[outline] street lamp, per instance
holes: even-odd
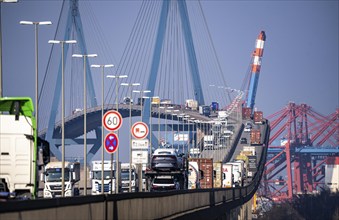
[[[65,189],[64,182],[64,178],[65,156],[65,138],[64,134],[65,114],[65,104],[64,97],[65,99],[64,92],[64,50],[64,44],[73,44],[77,43],[76,40],[68,40],[64,41],[54,40],[49,40],[48,43],[53,44],[61,44],[62,56],[62,112],[61,110],[62,116],[61,114],[62,120],[62,162],[62,197],[64,197]]]
[[[165,107],[164,106],[160,106],[160,102],[159,104],[158,111],[158,147],[160,147],[160,109],[165,109]]]
[[[2,21],[1,14],[1,3],[15,3],[18,1],[16,0],[0,0],[0,97],[3,97],[3,91],[2,74],[2,28],[1,19]]]
[[[128,86],[129,88],[130,93],[129,114],[129,126],[131,130],[131,108],[132,96],[132,92],[131,87],[135,86],[139,86],[141,84],[139,83],[121,83],[122,86]],[[129,166],[129,192],[131,192],[131,174],[132,158],[132,137],[131,135],[133,134],[130,134],[130,142],[129,151],[130,155]]]
[[[53,23],[50,21],[42,21],[38,22],[28,21],[20,21],[20,24],[23,25],[34,25],[35,29],[35,85],[35,109],[36,127],[36,132],[38,136],[38,133],[38,94],[38,87],[39,89],[38,82],[38,26],[41,25],[50,25]]]
[[[179,112],[179,111],[177,108],[176,110],[172,110],[172,145],[172,149],[173,149],[174,143],[174,123],[173,120],[174,122],[173,116],[178,116],[176,115],[178,114],[174,113],[173,112]]]
[[[182,147],[182,151],[184,154],[184,139],[185,141],[184,128],[185,125],[184,120],[185,114],[183,113],[181,113],[178,117],[182,119],[182,134],[183,132],[182,139],[183,137],[182,144],[183,144]],[[180,134],[178,138],[179,138],[180,141]]]
[[[151,101],[155,99],[159,99],[159,97],[158,96],[154,96],[152,97],[148,97],[151,99],[150,102],[150,135],[149,133],[150,137],[150,148],[149,157],[151,161],[152,147],[152,106],[153,104],[157,104],[157,102],[153,102]],[[149,161],[150,163],[152,162],[150,161]]]
[[[118,83],[118,79],[126,78],[129,76],[125,75],[107,75],[107,78],[115,78],[116,88],[115,90],[116,94],[115,93],[116,99],[115,97],[116,110],[119,111],[118,93],[119,84]],[[117,149],[116,158],[116,174],[117,172],[116,179],[116,193],[119,193],[119,176],[118,174],[120,173],[119,162],[119,148]],[[111,166],[113,163],[113,154],[111,154]],[[118,136],[119,135],[119,131],[117,131]],[[112,181],[112,174],[111,176],[111,183]],[[111,173],[113,172],[111,167]],[[113,190],[112,188],[111,193]],[[112,186],[113,188],[113,185]]]
[[[140,93],[141,95],[140,106],[142,107],[140,108],[141,114],[141,121],[143,121],[143,94],[145,93],[149,93],[152,91],[148,90],[133,90],[134,93]]]
[[[173,107],[171,106],[169,106],[165,108],[165,117],[166,117],[165,120],[165,141],[167,145],[167,113],[166,112],[171,112],[171,110],[166,110],[169,109],[173,109]]]
[[[190,151],[189,153],[190,149],[190,145],[189,147],[190,142],[189,144],[190,140],[189,128],[188,126],[188,144],[187,144],[188,158],[190,155]],[[183,119],[186,120],[187,120],[187,125],[189,126],[189,118],[190,116],[189,115],[185,115]]]
[[[188,130],[189,132],[189,138],[190,136],[190,122],[193,122],[192,134],[193,138],[192,136],[192,144],[193,146],[191,147],[195,148],[194,143],[195,145],[194,141],[194,137],[193,139],[194,135],[193,134],[194,122],[195,118],[190,118],[190,120],[188,120],[189,124]],[[189,143],[190,145],[190,140]]]
[[[101,84],[102,90],[102,120],[101,118],[102,126],[102,162],[101,181],[102,182],[101,187],[101,193],[104,194],[104,127],[103,123],[104,107],[104,69],[114,67],[114,65],[112,64],[100,65],[94,64],[90,66],[93,68],[102,68],[102,86]],[[113,190],[112,172],[111,173],[111,193]],[[111,171],[112,171],[113,165],[111,161]]]
[[[87,126],[87,97],[86,76],[86,59],[89,58],[97,57],[97,54],[73,54],[72,57],[77,58],[83,58],[84,79],[84,122],[84,195],[87,195]]]

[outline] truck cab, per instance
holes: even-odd
[[[105,160],[104,163],[104,186],[103,188],[105,193],[112,194],[110,193],[115,192],[116,186],[116,163],[117,162],[113,161],[113,168],[111,171],[111,161],[109,160]],[[100,160],[96,161],[92,161],[92,169],[90,175],[91,180],[92,178],[92,190],[91,194],[94,195],[101,194],[102,190],[102,161]],[[111,174],[112,171],[112,176]]]
[[[121,190],[124,194],[124,192],[129,192],[129,188],[130,184],[129,177],[130,164],[128,163],[122,163],[121,166],[121,186],[122,184]],[[132,163],[131,170],[131,191],[134,192],[138,192],[139,187],[138,184],[138,176],[136,170],[136,165]]]
[[[50,160],[50,156],[49,143],[39,138],[38,138],[36,130],[36,121],[33,114],[34,110],[32,99],[28,97],[0,97],[0,182],[0,189],[5,192],[1,194],[7,194],[3,197],[13,197],[32,198],[37,197],[39,170],[43,168]]]
[[[46,198],[62,197],[62,162],[56,161],[58,162],[51,162],[47,164],[45,168],[45,172],[41,174],[41,179],[44,183],[43,197]],[[64,171],[64,181],[65,185],[64,190],[64,197],[70,197],[79,195],[79,186],[78,182],[80,181],[80,162],[65,162]]]

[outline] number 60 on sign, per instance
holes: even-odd
[[[104,127],[109,131],[114,131],[118,130],[121,127],[122,123],[122,118],[121,114],[117,111],[111,110],[112,111],[107,111],[104,115],[102,120],[103,120]]]

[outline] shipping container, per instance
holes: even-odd
[[[252,129],[251,132],[251,144],[256,145],[262,144],[261,143],[261,133],[259,129]]]
[[[165,106],[163,107],[171,106],[172,102],[170,99],[161,99],[160,104],[160,106]]]
[[[199,188],[199,170],[198,163],[193,161],[189,161],[188,176],[188,189],[194,189]]]
[[[234,186],[243,186],[244,176],[245,176],[244,163],[242,160],[237,160],[239,161],[230,162],[226,164],[231,164],[233,165],[233,169],[232,170]]]
[[[158,97],[152,97],[152,105],[159,105],[160,103],[160,98]]]
[[[329,192],[335,193],[339,191],[339,157],[337,156],[335,157],[329,157],[326,159],[325,172],[325,186],[331,191]]]
[[[249,155],[256,155],[256,148],[253,146],[243,146],[243,150],[244,154]],[[245,152],[251,152],[249,154]]]
[[[254,114],[254,123],[257,124],[262,124],[263,122],[263,112],[261,111],[255,111]]]
[[[145,98],[138,98],[137,101],[138,99],[137,104],[137,105],[141,105],[141,103],[143,107],[144,106],[145,100]]]
[[[218,118],[225,118],[229,115],[227,115],[227,111],[218,111]]]
[[[257,171],[257,156],[255,155],[249,155],[248,158],[248,171],[247,173],[248,177],[254,177],[254,176]]]
[[[213,188],[213,159],[207,158],[190,158],[189,161],[196,162],[198,163],[199,171],[199,188]]]
[[[242,115],[243,119],[251,119],[251,108],[245,108],[245,106],[242,110]]]
[[[213,184],[214,188],[221,188],[222,186],[222,178],[223,174],[222,169],[222,163],[220,162],[213,162]]]
[[[234,182],[233,178],[233,174],[232,173],[233,169],[233,165],[228,163],[224,164],[223,165],[223,183],[222,187],[225,188],[229,188],[233,187],[233,180]]]
[[[214,111],[214,112],[219,110],[219,103],[217,102],[212,102],[211,106],[211,110]]]
[[[206,116],[210,116],[210,111],[211,111],[209,106],[203,105],[204,106],[199,106],[199,114]]]
[[[189,109],[194,110],[198,110],[198,102],[195,100],[191,99],[187,99],[185,105],[186,108]]]

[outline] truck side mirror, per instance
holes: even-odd
[[[92,179],[92,175],[93,175],[91,171],[89,173],[89,178]]]
[[[74,172],[72,172],[72,181],[75,181],[76,179],[76,173]]]

